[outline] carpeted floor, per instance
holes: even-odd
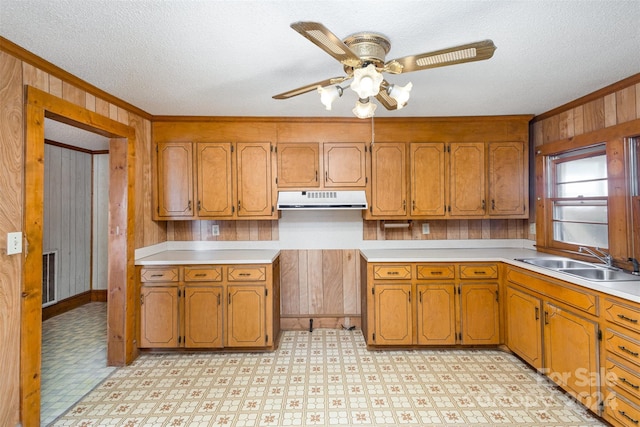
[[[601,426],[601,422],[514,356],[495,350],[449,350],[367,351],[361,331],[321,330],[312,331],[284,331],[278,351],[270,353],[232,353],[144,354],[130,366],[117,370],[55,422],[54,426],[305,426],[316,425],[422,426],[426,425]]]

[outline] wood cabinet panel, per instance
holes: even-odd
[[[498,279],[498,268],[497,264],[477,264],[462,264],[459,266],[460,278],[463,279]]]
[[[544,307],[544,342],[546,374],[556,383],[568,391],[593,411],[598,412],[598,353],[598,323],[590,320],[566,310],[562,309],[546,301]]]
[[[266,343],[265,290],[265,285],[229,285],[227,291],[228,295],[227,312],[227,345],[231,347],[264,347]]]
[[[388,265],[382,264],[380,265],[374,265],[373,269],[374,279],[379,280],[404,280],[411,279],[412,275],[412,269],[411,265],[406,264],[402,265]]]
[[[417,307],[417,343],[423,345],[451,345],[456,343],[455,292],[455,287],[453,283],[447,284],[417,284],[417,291],[418,296]]]
[[[420,264],[416,266],[416,278],[419,280],[436,280],[455,279],[455,265],[448,265],[430,264],[420,265]]]
[[[315,188],[319,186],[319,147],[317,143],[278,143],[278,188],[300,187],[307,188]]]
[[[271,144],[267,142],[257,143],[237,143],[237,213],[238,217],[266,216],[272,215],[274,209],[272,197],[271,162],[270,163],[271,151]]]
[[[232,178],[232,143],[197,143],[196,148],[197,192],[197,216],[202,217],[227,217],[232,216],[234,212]]]
[[[217,348],[223,346],[223,331],[222,286],[185,286],[184,313],[184,321],[185,325],[184,340],[185,347],[192,348]]]
[[[543,369],[542,324],[542,300],[511,286],[507,286],[506,294],[507,344],[509,349],[521,357],[528,363],[537,369]]]
[[[227,279],[229,282],[264,281],[267,279],[267,270],[265,266],[233,266],[228,268]]]
[[[365,150],[365,143],[323,143],[324,157],[324,186],[327,188],[350,187],[363,187],[367,184]]]
[[[214,267],[207,266],[203,267],[184,267],[184,280],[188,282],[203,282],[201,281],[210,282],[218,282],[222,281],[222,267]]]
[[[406,154],[406,147],[404,143],[377,143],[372,146],[372,182],[371,187],[370,214],[374,217],[403,217],[407,215],[407,177]]]
[[[527,189],[528,177],[527,159],[525,159],[524,142],[490,142],[488,148],[488,186],[489,214],[495,216],[525,215],[526,211],[528,193]]]
[[[630,305],[607,299],[605,302],[605,316],[608,322],[627,328],[636,333],[640,333],[640,310]]]
[[[177,285],[171,285],[167,286],[141,286],[140,337],[140,347],[147,347],[162,348],[167,347],[177,347],[179,343],[179,314],[178,309],[179,289]]]
[[[378,345],[409,345],[413,343],[413,320],[411,302],[411,284],[375,284],[374,289],[375,323],[375,343]]]
[[[179,279],[179,275],[178,268],[141,268],[141,282],[177,282]]]
[[[194,215],[193,197],[194,193],[193,158],[192,143],[170,143],[159,143],[157,148],[158,182],[157,196],[158,201],[157,214],[161,217],[190,217]]]
[[[475,284],[462,283],[460,286],[460,310],[461,316],[460,323],[462,344],[496,344],[500,343],[500,325],[498,284],[489,283]]]
[[[608,352],[637,365],[640,367],[640,341],[611,329],[606,329],[604,339],[606,348]]]
[[[634,427],[639,425],[640,421],[640,407],[632,403],[624,397],[619,395],[618,393],[611,392],[606,395],[604,404],[605,410],[605,418],[609,421],[625,427]]]
[[[446,205],[445,192],[445,186],[447,178],[447,172],[445,155],[446,155],[445,144],[441,142],[425,143],[410,143],[410,175],[411,209],[410,214],[413,216],[441,216],[445,214]]]
[[[484,143],[450,143],[450,196],[449,213],[453,216],[481,216],[485,214],[485,170]]]
[[[611,358],[607,358],[605,362],[606,376],[605,380],[607,385],[617,392],[622,391],[629,394],[636,402],[640,402],[640,373],[638,370],[616,361]]]

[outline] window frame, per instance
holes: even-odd
[[[607,245],[601,249],[608,250],[609,244],[609,229],[610,225],[609,204],[609,174],[608,170],[605,178],[607,187],[607,196],[569,197],[559,197],[557,193],[558,186],[557,171],[557,166],[560,164],[587,158],[601,156],[605,156],[605,164],[608,163],[606,142],[602,141],[597,143],[580,147],[576,147],[550,154],[545,155],[544,164],[546,170],[545,177],[546,188],[545,199],[547,225],[546,229],[547,233],[546,239],[548,243],[549,247],[561,250],[578,252],[580,246],[594,246],[584,243],[572,243],[555,239],[555,227],[556,221],[554,213],[554,209],[558,202],[604,202],[607,209]],[[602,181],[601,177],[590,181]],[[593,224],[603,224],[594,222]]]

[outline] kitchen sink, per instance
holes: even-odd
[[[517,260],[533,265],[546,268],[555,269],[580,268],[597,268],[592,264],[585,262],[568,259],[537,258],[526,258]]]
[[[564,268],[558,269],[558,271],[577,276],[588,280],[603,281],[640,281],[640,276],[633,275],[622,271],[596,267],[595,266],[590,268]]]
[[[640,276],[633,275],[617,269],[609,268],[603,265],[599,265],[586,262],[569,259],[559,258],[523,258],[516,260],[540,267],[568,274],[588,280],[597,281],[640,281]]]

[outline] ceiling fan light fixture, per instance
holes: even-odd
[[[361,119],[365,119],[368,118],[373,117],[377,106],[375,103],[371,102],[369,98],[362,98],[357,101],[355,106],[352,111],[355,116]]]
[[[320,99],[322,103],[329,112],[332,108],[332,103],[338,98],[342,96],[343,92],[343,88],[337,85],[334,86],[318,87],[318,91],[320,94]]]
[[[373,64],[369,64],[367,67],[356,69],[354,71],[354,79],[350,86],[352,90],[356,92],[360,99],[365,99],[371,96],[376,96],[379,92],[383,78],[382,74],[378,72]]]
[[[412,88],[412,84],[410,81],[407,85],[403,86],[399,86],[395,84],[391,85],[387,88],[387,92],[391,98],[395,100],[397,104],[397,109],[401,109],[406,105],[408,101],[410,96],[410,92]]]

